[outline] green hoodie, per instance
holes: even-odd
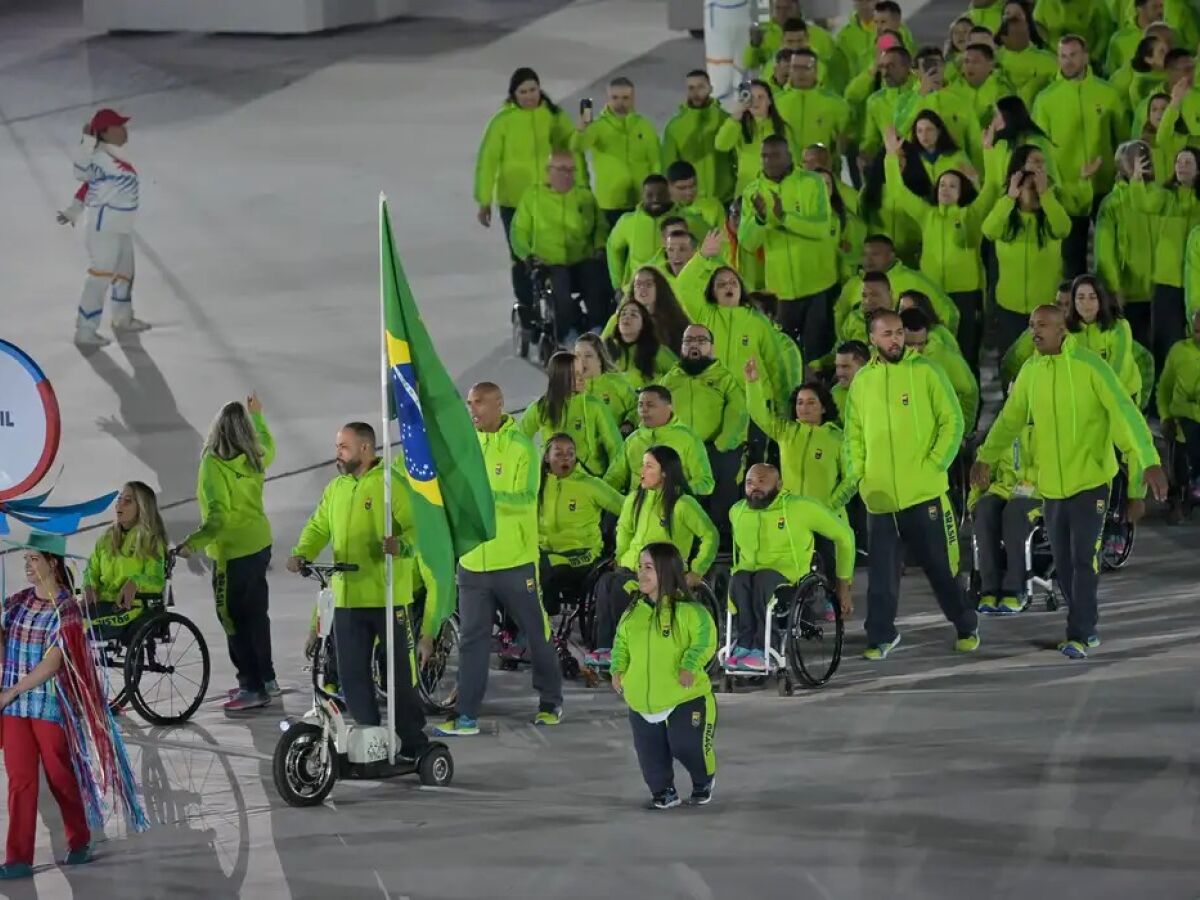
[[[955,83],[950,89],[961,97],[975,114],[978,127],[985,127],[992,121],[997,100],[1004,97],[1017,95],[1017,90],[1001,70],[997,67],[979,87],[974,87],[964,78]]]
[[[473,572],[490,572],[514,568],[538,562],[538,529],[537,500],[540,477],[540,463],[534,445],[518,428],[516,422],[505,414],[496,433],[476,431],[495,502],[496,522],[496,538],[477,546],[458,561],[463,569]]]
[[[602,477],[621,454],[622,440],[617,424],[603,401],[586,393],[573,393],[568,399],[559,420],[550,422],[545,396],[527,407],[518,425],[519,430],[527,437],[545,444],[553,434],[562,432],[571,436],[575,442],[576,455],[580,466],[589,474]]]
[[[836,154],[840,141],[850,127],[851,113],[849,103],[839,95],[820,87],[808,89],[793,88],[779,93],[776,103],[779,113],[788,126],[793,157],[799,159],[805,147],[818,143],[823,144]]]
[[[548,265],[572,265],[605,250],[608,231],[607,221],[598,208],[594,197],[587,188],[575,187],[563,194],[544,184],[529,188],[520,200],[511,226],[511,244],[514,256],[524,260],[534,255]]]
[[[746,443],[748,424],[744,392],[740,380],[714,358],[701,373],[694,375],[687,373],[679,363],[659,382],[671,392],[674,412],[677,419],[689,426],[705,444],[712,444],[717,452],[723,452],[738,449]]]
[[[1015,201],[1005,193],[996,204],[981,226],[984,236],[994,241],[1000,277],[995,292],[995,303],[1010,312],[1025,314],[1053,299],[1062,278],[1061,242],[1070,232],[1072,222],[1055,194],[1051,189],[1040,197],[1045,220],[1044,234],[1040,234],[1036,213],[1020,211],[1020,228],[1014,237],[1008,236],[1010,216],[1015,207]]]
[[[868,511],[874,514],[894,513],[945,495],[948,488],[947,471],[959,452],[964,428],[961,410],[949,381],[938,366],[907,348],[899,363],[887,363],[877,355],[857,373],[851,385],[847,406],[843,452],[844,479],[832,503],[843,506],[857,488]]]
[[[640,202],[642,182],[647,176],[661,171],[661,153],[656,128],[648,118],[634,111],[619,117],[607,105],[597,118],[581,132],[575,131],[571,137],[571,147],[579,153],[591,151],[594,174],[595,196],[602,210],[632,209]]]
[[[602,552],[603,540],[600,527],[602,512],[618,515],[624,503],[622,496],[602,480],[587,474],[578,465],[564,479],[547,472],[542,482],[538,509],[539,547],[553,565],[589,566],[598,558]]]
[[[776,571],[790,583],[796,583],[811,570],[815,534],[835,543],[836,578],[852,580],[855,560],[855,539],[849,525],[818,501],[783,490],[766,508],[754,509],[744,499],[734,505],[730,513],[734,557],[733,572],[751,572],[769,569]]]
[[[705,446],[697,434],[674,414],[667,424],[657,428],[639,427],[626,438],[623,453],[618,462],[611,467],[606,479],[611,486],[624,493],[636,489],[644,455],[652,447],[662,445],[672,447],[680,457],[684,474],[693,495],[706,496],[713,492],[714,480]]]
[[[924,94],[920,93],[918,86],[914,84],[897,98],[895,108],[895,125],[900,134],[909,135],[917,117],[924,110],[932,111],[942,119],[950,136],[977,170],[983,167],[983,159],[979,119],[971,100],[955,89],[946,87]]]
[[[1073,335],[1066,335],[1060,354],[1050,355],[1036,354],[1021,370],[978,455],[978,459],[993,466],[1031,422],[1037,436],[1034,447],[1038,492],[1047,499],[1064,499],[1110,482],[1118,469],[1113,447],[1114,443],[1140,471],[1160,462],[1148,427],[1111,368],[1095,354],[1078,344]]]
[[[657,383],[678,361],[677,355],[665,346],[659,346],[653,361],[653,376],[647,377],[635,364],[635,358],[632,346],[620,346],[616,343],[619,339],[619,335],[608,343],[608,349],[617,370],[636,391],[648,385]],[[614,353],[614,346],[618,347]]]
[[[704,107],[696,108],[684,102],[666,124],[662,135],[662,162],[664,172],[674,161],[683,160],[692,164],[697,173],[698,196],[715,198],[726,204],[733,197],[735,181],[733,159],[728,152],[717,150],[715,146],[716,134],[730,115],[711,97]]]
[[[380,608],[387,604],[385,562],[382,544],[384,537],[384,467],[378,458],[361,476],[339,475],[328,483],[316,508],[307,521],[290,555],[310,561],[316,560],[327,545],[332,545],[333,561],[358,565],[357,571],[338,573],[333,578],[335,606],[342,608]],[[391,493],[393,532],[400,546],[400,555],[393,558],[392,597],[397,606],[407,606],[413,602],[413,576],[415,556],[415,539],[410,501],[401,481],[404,477],[402,463],[393,463],[393,487]],[[427,589],[435,588],[435,579],[426,579]],[[438,604],[431,603],[426,606],[432,611]]]
[[[931,333],[922,354],[927,359],[939,366],[949,380],[961,410],[965,429],[973,431],[980,410],[980,387],[978,381],[958,348],[944,342],[935,334]]]
[[[779,444],[783,488],[791,494],[810,498],[836,510],[839,515],[844,516],[841,506],[833,507],[833,499],[838,493],[842,478],[843,431],[833,422],[815,426],[795,420],[785,408],[773,413],[768,409],[761,379],[746,382],[746,397],[751,419],[771,439]]]
[[[966,206],[933,204],[913,193],[903,182],[898,159],[889,154],[885,166],[887,180],[896,186],[908,214],[922,229],[921,272],[947,293],[978,291],[984,287],[984,276],[980,253],[983,220],[995,202],[997,189],[994,183],[988,181],[973,202]]]
[[[1184,418],[1200,422],[1200,345],[1192,336],[1176,342],[1170,349],[1157,387],[1156,403],[1160,420]]]
[[[1076,34],[1085,38],[1092,63],[1097,66],[1102,64],[1106,56],[1109,39],[1116,27],[1105,1],[1081,2],[1074,0],[1037,0],[1033,10],[1033,19],[1048,45],[1053,47],[1066,34]]]
[[[904,84],[898,87],[890,87],[885,84],[871,94],[867,99],[863,115],[863,128],[861,138],[861,149],[863,153],[872,156],[883,148],[883,135],[887,127],[896,125],[897,109],[902,97],[917,85],[916,76],[911,76]]]
[[[1115,177],[1115,148],[1129,137],[1130,120],[1127,99],[1103,80],[1089,73],[1080,79],[1069,80],[1060,76],[1040,93],[1034,103],[1032,113],[1035,122],[1055,145],[1055,160],[1059,170],[1068,177],[1075,177],[1085,163],[1097,157],[1101,158],[1101,167],[1092,179],[1096,193],[1102,196],[1110,191]]]
[[[1184,286],[1186,322],[1190,324],[1194,315],[1200,308],[1200,228],[1193,228],[1186,238],[1184,259],[1185,263],[1184,272]]]
[[[1094,254],[1098,274],[1108,288],[1125,302],[1149,302],[1153,292],[1153,271],[1156,240],[1154,216],[1137,207],[1134,201],[1130,182],[1119,181],[1114,184],[1112,192],[1101,202],[1095,223]]]
[[[606,246],[607,265],[613,289],[622,289],[630,283],[637,270],[650,264],[662,246],[660,227],[663,220],[670,217],[681,216],[687,220],[689,229],[698,240],[702,240],[706,232],[704,223],[683,213],[677,206],[673,205],[669,210],[658,216],[653,216],[640,206],[621,216],[609,235]]]
[[[743,193],[741,219],[738,231],[739,245],[748,251],[763,249],[765,254],[766,288],[783,300],[793,300],[814,295],[827,290],[837,284],[839,271],[838,243],[839,225],[832,211],[824,181],[819,175],[794,169],[777,183],[763,174],[749,184]],[[756,195],[764,197],[766,218],[759,220],[752,199]],[[775,196],[781,199],[783,216],[777,216],[774,208]]]
[[[552,151],[568,149],[573,131],[570,119],[561,109],[553,113],[544,102],[533,110],[524,109],[507,100],[500,110],[490,120],[481,140],[475,169],[474,200],[480,206],[491,206],[493,199],[502,207],[515,208],[528,188],[544,183],[547,161]],[[577,183],[586,185],[586,170],[577,173]]]
[[[585,392],[603,402],[608,409],[618,428],[627,423],[636,427],[637,421],[637,392],[624,374],[618,371],[602,372],[586,382]]]
[[[146,553],[139,552],[152,543],[153,539],[146,530],[135,526],[122,534],[119,549],[113,547],[112,529],[106,529],[95,544],[84,571],[83,584],[95,590],[98,600],[108,602],[117,600],[125,584],[133,580],[138,593],[162,593],[165,588],[165,546],[159,547],[156,552]]]
[[[1133,340],[1130,325],[1125,318],[1117,318],[1109,330],[1103,330],[1098,323],[1085,324],[1081,323],[1081,329],[1075,335],[1077,346],[1087,348],[1107,362],[1111,367],[1129,396],[1137,398],[1141,389],[1141,377],[1133,349]]]
[[[1154,256],[1153,279],[1155,283],[1178,288],[1184,286],[1186,245],[1193,228],[1200,224],[1200,201],[1196,189],[1183,186],[1161,187],[1141,181],[1133,181],[1130,187],[1136,208],[1154,216]]]
[[[1056,79],[1059,71],[1057,59],[1054,53],[1031,44],[1022,51],[1014,51],[1001,47],[996,48],[996,59],[999,68],[1016,89],[1018,95],[1028,108],[1032,107],[1041,91]]]
[[[941,323],[952,333],[957,333],[960,317],[958,307],[949,296],[923,273],[910,268],[896,259],[886,271],[890,286],[894,306],[898,306],[900,295],[912,291],[920,292],[929,297],[931,304]],[[856,313],[861,320],[861,298],[864,281],[862,275],[858,274],[845,282],[834,307],[835,328],[840,341],[853,338],[864,339],[862,334],[850,334],[845,322]]]
[[[219,563],[252,555],[272,545],[270,524],[263,507],[264,474],[275,458],[275,443],[262,414],[255,413],[250,415],[263,453],[261,470],[256,469],[243,454],[226,461],[206,452],[201,459],[197,480],[197,496],[202,524],[181,543],[192,549],[201,549],[215,562]]]
[[[747,186],[761,174],[761,155],[762,143],[765,138],[776,134],[774,123],[770,117],[754,120],[750,112],[746,112],[752,119],[751,139],[747,141],[744,136],[740,120],[730,118],[724,121],[715,138],[715,146],[718,152],[735,152],[736,181],[735,186],[735,196],[741,196]],[[779,136],[789,139],[785,125],[784,132]]]
[[[676,546],[690,571],[703,577],[715,559],[718,535],[716,527],[695,498],[688,494],[682,495],[676,503],[669,532],[662,514],[662,493],[656,489],[644,490],[645,499],[640,510],[635,511],[637,491],[636,487],[625,499],[617,523],[615,549],[615,558],[618,566],[636,571],[639,555],[647,544],[658,542],[670,542]]]
[[[610,673],[621,675],[622,695],[633,712],[650,715],[667,711],[700,697],[712,698],[712,683],[705,669],[717,648],[717,628],[707,608],[698,602],[664,600],[660,610],[644,595],[639,595],[625,612],[617,626],[611,658]],[[683,687],[678,680],[681,669],[693,673],[694,681],[690,687]],[[707,718],[711,727],[716,718],[714,713]]]

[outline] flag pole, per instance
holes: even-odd
[[[381,191],[379,195],[380,298],[381,381],[380,385],[382,457],[384,492],[384,540],[393,537],[391,450],[388,393],[390,386],[390,370],[387,347],[384,241],[386,208],[386,195]],[[394,764],[396,759],[395,686],[395,659],[394,636],[395,625],[394,594],[392,589],[394,563],[391,554],[384,554],[385,575],[386,611],[385,625],[387,665],[386,693],[389,764]]]

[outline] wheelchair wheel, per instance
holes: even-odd
[[[801,580],[791,607],[785,639],[785,654],[795,679],[811,687],[820,687],[830,680],[839,666],[843,647],[844,627],[840,606],[825,579],[810,575]],[[832,607],[833,620],[826,620],[827,604]]]
[[[511,314],[513,353],[520,358],[527,358],[529,353],[530,339],[529,333],[522,325],[518,311],[514,308]]]
[[[122,712],[129,701],[129,687],[126,674],[127,670],[126,663],[128,652],[127,646],[118,640],[109,640],[102,643],[93,642],[93,651],[97,666],[100,671],[101,686],[106,696],[109,709],[115,714]]]
[[[324,755],[322,751],[323,730],[310,722],[299,722],[294,724],[283,734],[274,751],[272,763],[273,779],[278,793],[288,806],[305,807],[319,805],[328,796],[336,781],[335,751],[331,743],[326,744]]]
[[[706,582],[702,582],[700,586],[694,590],[694,594],[698,602],[703,604],[711,616],[718,636],[723,618],[717,598],[711,587]],[[717,654],[715,652],[706,665],[706,671],[710,676],[716,672],[718,668]],[[717,644],[721,643],[718,638]]]
[[[427,713],[432,714],[450,713],[457,701],[457,674],[459,634],[459,622],[457,616],[452,616],[443,623],[440,633],[434,643],[433,652],[428,663],[418,671],[417,689]]]
[[[547,368],[550,359],[558,349],[557,343],[549,333],[543,333],[538,340],[538,361],[542,368]]]
[[[125,672],[130,701],[139,714],[149,722],[160,725],[172,725],[188,721],[203,701],[209,684],[210,660],[207,645],[198,628],[186,616],[173,612],[165,612],[149,618],[135,633],[129,644],[126,657]]]
[[[1123,568],[1127,563],[1132,553],[1136,530],[1136,526],[1130,522],[1118,522],[1108,524],[1104,533],[1101,555],[1101,563],[1102,571],[1114,571]],[[1109,536],[1116,536],[1120,538],[1120,544],[1118,548],[1112,550],[1108,545]]]

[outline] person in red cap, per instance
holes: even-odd
[[[86,241],[90,262],[78,311],[75,343],[82,347],[101,347],[111,342],[98,331],[106,294],[111,286],[111,323],[114,331],[139,332],[151,327],[133,316],[132,289],[134,270],[133,227],[139,203],[139,178],[125,151],[129,133],[125,126],[129,119],[109,107],[96,112],[83,129],[83,138],[73,156],[74,175],[82,183],[70,207],[58,213],[59,224],[73,224],[84,210],[88,211]]]

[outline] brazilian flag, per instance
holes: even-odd
[[[427,603],[434,603],[433,624],[438,625],[455,611],[455,567],[458,558],[496,535],[494,503],[476,433],[460,394],[437,354],[418,311],[394,243],[386,199],[380,198],[381,297],[392,417],[397,420],[403,457],[392,468],[399,476],[394,487],[410,492],[417,551],[435,583],[427,585]]]

